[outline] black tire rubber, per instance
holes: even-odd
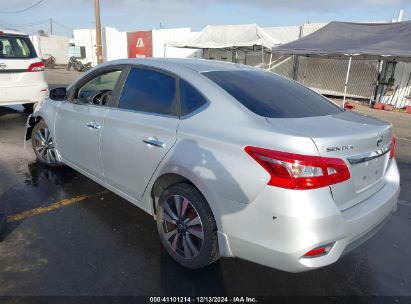
[[[27,103],[29,104],[25,104],[21,105],[23,106],[25,111],[29,112],[33,112],[34,108],[34,105],[36,104],[32,103]]]
[[[171,186],[164,190],[159,199],[157,210],[157,226],[161,241],[163,246],[171,257],[182,266],[191,269],[199,269],[207,266],[220,259],[218,245],[217,228],[214,216],[206,200],[200,192],[196,188],[189,184],[185,183],[179,183]],[[195,208],[200,217],[203,227],[204,237],[203,244],[198,256],[192,259],[185,259],[174,252],[165,237],[162,225],[162,216],[164,212],[163,203],[169,198],[174,195],[180,195],[188,199]]]
[[[49,163],[42,159],[42,157],[40,156],[35,148],[34,141],[34,136],[38,129],[46,127],[47,128],[48,128],[47,124],[42,120],[40,120],[33,128],[31,134],[31,141],[33,149],[34,152],[38,161],[43,164],[49,167],[57,167],[62,166],[62,163],[57,162],[55,163]]]

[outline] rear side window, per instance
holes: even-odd
[[[181,110],[181,114],[182,116],[187,115],[193,112],[202,106],[207,103],[206,99],[192,86],[184,80],[180,79],[180,96]]]
[[[311,90],[295,82],[286,79],[273,73],[251,70],[243,70],[241,71],[216,71],[202,73],[207,77],[217,84],[227,92],[251,111],[261,116],[273,118],[298,118],[332,115],[342,112],[343,110],[325,98]]]
[[[0,35],[0,58],[20,59],[33,58],[38,57],[29,38],[27,37],[6,36]]]
[[[168,115],[176,115],[176,105],[175,100],[176,90],[175,79],[172,77],[156,71],[138,68],[132,68],[130,71],[123,88],[119,103],[119,108],[124,109],[152,113]]]

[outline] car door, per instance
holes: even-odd
[[[68,101],[62,103],[57,111],[56,117],[55,130],[57,142],[57,148],[61,156],[66,163],[104,182],[103,168],[101,163],[100,144],[100,137],[104,124],[104,119],[109,111],[109,107],[117,97],[117,87],[123,71],[122,67],[114,67],[112,68],[99,70],[92,74],[83,81],[80,82],[70,89],[71,94]]]
[[[153,69],[137,67],[132,67],[129,72],[124,84],[117,109],[110,109],[105,120],[105,125],[102,133],[101,144],[102,159],[106,181],[111,186],[135,200],[140,200],[150,179],[160,162],[176,142],[176,132],[179,122],[177,114],[177,96],[176,79],[171,75]]]

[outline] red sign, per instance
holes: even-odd
[[[127,33],[128,49],[128,58],[145,57],[153,57],[152,40],[152,31],[138,31],[136,32],[131,32]]]

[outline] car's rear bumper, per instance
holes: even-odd
[[[39,82],[39,83],[27,85],[3,86],[0,87],[0,106],[7,105],[21,104],[38,102],[42,100],[47,96],[48,86],[46,82]]]
[[[379,230],[391,213],[395,211],[400,190],[398,169],[395,160],[393,160],[386,174],[386,183],[379,191],[362,202],[344,211],[339,210],[333,200],[328,188],[305,191],[292,191],[287,194],[277,188],[267,187],[256,200],[238,212],[226,215],[222,217],[223,232],[231,255],[271,267],[291,272],[299,272],[325,266],[336,262],[341,256],[367,240]],[[304,254],[313,249],[326,244],[333,244],[332,249],[325,255],[313,258],[303,258]],[[236,227],[231,225],[237,223]]]

